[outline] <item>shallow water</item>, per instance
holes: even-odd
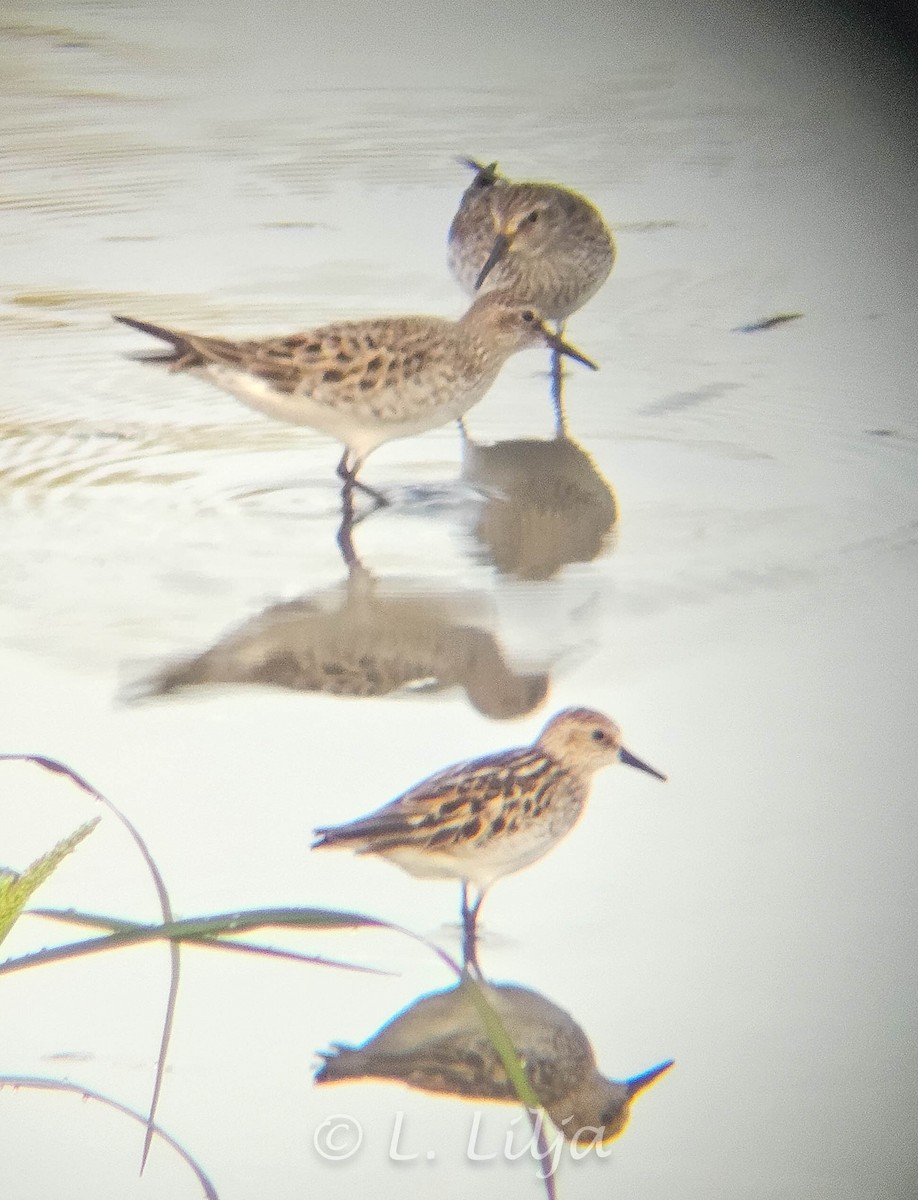
[[[485,6],[460,5],[436,26],[407,8],[344,7],[316,26],[274,0],[251,11],[109,3],[24,6],[3,18],[0,336],[0,703],[4,752],[38,752],[65,760],[126,811],[148,840],[180,915],[293,903],[378,913],[458,951],[455,888],[415,881],[383,863],[307,852],[311,828],[362,814],[447,763],[532,739],[547,715],[568,704],[595,705],[622,722],[629,747],[671,775],[666,786],[622,769],[599,776],[582,826],[535,869],[501,881],[485,907],[481,961],[488,975],[544,993],[587,1031],[604,1074],[621,1080],[671,1056],[678,1065],[642,1098],[610,1156],[561,1163],[560,1196],[911,1197],[915,1189],[914,735],[916,259],[915,162],[896,111],[897,77],[871,73],[861,43],[811,37],[804,18],[759,24],[641,5],[629,14],[531,7],[514,34]],[[314,434],[271,423],[196,381],[155,373],[129,359],[141,340],[110,322],[112,311],[218,332],[279,332],[336,317],[411,310],[459,314],[465,302],[445,270],[444,234],[466,178],[455,154],[497,159],[510,175],[560,179],[592,196],[615,227],[620,253],[611,281],[569,324],[569,337],[603,365],[597,376],[571,366],[566,395],[571,441],[554,441],[544,364],[534,352],[516,357],[469,420],[469,446],[450,427],[380,449],[365,476],[395,501],[354,529],[359,565],[349,570],[338,549],[337,447]],[[370,931],[283,942],[399,973],[378,977],[188,950],[159,1122],[205,1166],[223,1197],[346,1195],[363,1186],[411,1195],[539,1195],[533,1163],[507,1160],[503,1139],[516,1113],[377,1084],[313,1088],[314,1056],[333,1042],[360,1043],[416,996],[450,986],[449,972],[420,945]],[[167,981],[160,947],[5,976],[0,994],[0,1072],[68,1078],[141,1110],[149,1097]],[[189,1171],[161,1146],[138,1180],[139,1128],[73,1096],[0,1090],[0,1161],[18,1196],[198,1196]],[[37,896],[39,904],[155,919],[155,895],[125,832],[108,817]],[[0,862],[20,869],[96,810],[61,779],[2,763]],[[363,1145],[340,1163],[323,1158],[314,1141],[335,1113],[361,1123]],[[17,954],[68,935],[28,917],[3,948]],[[340,667],[365,641],[381,662],[369,684]],[[260,686],[265,660],[286,663],[285,688]],[[740,327],[792,311],[803,317],[754,334]],[[495,1158],[468,1161],[475,1111],[480,1151]],[[185,686],[153,697],[171,671]]]

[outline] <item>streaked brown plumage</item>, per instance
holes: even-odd
[[[603,714],[584,708],[568,708],[552,717],[533,744],[455,765],[424,780],[387,805],[365,817],[343,825],[316,829],[314,848],[344,846],[360,854],[375,854],[390,860],[419,878],[456,878],[462,880],[466,956],[474,962],[474,924],[486,890],[500,877],[524,868],[543,856],[574,827],[588,800],[593,773],[618,760],[665,780],[664,776],[622,747],[620,728]],[[470,907],[467,892],[469,884],[479,889],[476,901]]]
[[[556,184],[511,181],[498,174],[496,162],[486,166],[466,160],[476,173],[463,196],[448,235],[448,261],[450,270],[467,294],[500,289],[517,299],[535,304],[544,317],[562,323],[589,300],[607,279],[614,263],[616,250],[613,237],[595,206],[581,194]]]
[[[394,1080],[420,1090],[474,1100],[516,1102],[516,1093],[499,1056],[485,1030],[467,984],[422,997],[394,1017],[361,1047],[334,1046],[317,1073],[316,1082],[322,1084],[351,1080]],[[605,1078],[597,1069],[594,1051],[585,1033],[568,1013],[537,992],[514,985],[480,984],[490,1005],[494,1008],[524,1065],[530,1085],[564,1138],[582,1144],[604,1143],[619,1135],[627,1124],[631,1101],[674,1064],[669,1060],[632,1079],[620,1081]]]
[[[240,341],[183,332],[122,316],[115,319],[169,343],[172,349],[148,360],[166,364],[172,371],[192,373],[211,382],[253,408],[279,420],[313,428],[342,442],[346,446],[338,474],[352,484],[364,459],[383,442],[427,431],[457,418],[483,397],[509,356],[527,348],[545,344],[592,367],[596,366],[550,331],[534,307],[496,294],[480,297],[457,322],[423,315],[339,322],[285,337]]]

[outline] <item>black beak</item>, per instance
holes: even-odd
[[[641,770],[657,778],[662,781],[667,781],[667,776],[661,773],[642,760],[632,754],[622,746],[619,751],[619,760],[623,763]]]
[[[674,1060],[668,1060],[625,1082],[629,1100],[651,1084],[674,1065]]]
[[[562,338],[547,328],[543,328],[546,344],[558,353],[571,358],[594,370],[599,370],[598,364],[590,359],[561,339]]]
[[[476,291],[480,288],[490,272],[508,251],[512,239],[505,234],[501,233],[496,237],[489,254],[476,280],[475,285]]]

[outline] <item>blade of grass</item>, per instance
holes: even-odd
[[[174,919],[170,899],[161,873],[145,841],[137,829],[124,813],[75,770],[58,760],[42,755],[20,754],[0,754],[0,760],[28,762],[54,774],[62,775],[110,811],[123,827],[134,842],[150,873],[157,895],[164,924]],[[154,1121],[163,1084],[167,1056],[174,1020],[180,977],[180,946],[175,940],[169,944],[170,966],[170,979],[147,1125],[142,1152],[140,1169],[142,1174],[152,1141]]]
[[[391,977],[397,975],[397,972],[387,970],[316,955],[308,955],[275,947],[240,941],[226,941],[216,938],[203,938],[199,940],[202,946],[278,958],[312,965],[325,966],[356,972]]]
[[[279,908],[235,912],[205,917],[194,917],[156,925],[126,925],[122,919],[79,913],[68,910],[38,910],[40,914],[60,920],[94,925],[115,930],[108,935],[45,949],[0,963],[0,975],[74,957],[166,939],[176,942],[197,941],[202,937],[215,937],[266,928],[340,929],[379,928],[405,933],[429,946],[426,940],[387,922],[360,914],[321,909],[301,908]],[[447,958],[436,947],[432,947],[440,955]]]
[[[550,1163],[550,1151],[545,1136],[545,1123],[551,1121],[543,1105],[532,1087],[516,1048],[496,1010],[488,999],[483,986],[466,972],[461,982],[478,1013],[487,1035],[498,1055],[520,1102],[526,1110],[533,1128],[539,1153],[539,1160],[544,1166],[541,1176],[545,1184],[547,1200],[556,1200],[554,1165]]]
[[[96,826],[100,818],[97,817],[81,826],[70,836],[60,841],[49,851],[34,862],[21,873],[5,870],[0,875],[0,944],[4,939],[18,918],[30,896],[52,873],[59,864]]]
[[[60,761],[41,755],[14,753],[0,753],[0,761],[18,761],[34,764],[49,772],[63,776],[109,810],[125,829],[137,847],[150,873],[163,915],[164,922],[170,920],[172,915],[169,897],[161,874],[144,840],[137,829],[124,813],[76,771]]]
[[[316,965],[333,966],[341,969],[387,976],[394,974],[381,968],[376,968],[321,956],[304,954],[299,952],[258,944],[205,935],[186,939],[202,946],[229,951],[237,951],[274,957]],[[141,924],[112,917],[75,912],[71,910],[29,909],[29,915],[38,916],[97,929],[104,929],[114,932],[127,932],[152,928]]]
[[[481,985],[467,973],[460,984],[466,991],[477,1011],[488,1036],[498,1054],[517,1095],[521,1103],[529,1108],[540,1109],[542,1105],[531,1085],[511,1039],[498,1014],[486,996]]]
[[[74,1083],[37,1077],[21,1076],[0,1076],[0,1087],[11,1087],[17,1089],[43,1090],[75,1093],[86,1099],[98,1102],[126,1115],[145,1126],[149,1119],[120,1103],[93,1090]],[[189,1152],[184,1149],[174,1138],[158,1126],[153,1125],[153,1133],[171,1147],[190,1168],[198,1179],[207,1200],[219,1200],[218,1193],[203,1169]]]
[[[27,912],[62,921],[115,931],[110,937],[86,940],[40,951],[0,964],[0,974],[108,949],[167,938],[183,941],[195,941],[264,928],[297,928],[319,930],[374,928],[398,933],[422,945],[436,956],[461,979],[463,971],[453,958],[430,940],[402,926],[382,919],[347,911],[294,907],[236,911],[232,913],[190,918],[161,925],[136,924],[117,918],[68,910],[36,909]]]

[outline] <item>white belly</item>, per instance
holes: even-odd
[[[497,837],[487,843],[477,843],[462,849],[457,847],[453,853],[417,850],[407,847],[399,847],[385,851],[383,856],[418,878],[463,879],[479,889],[488,887],[503,876],[521,870],[545,855],[560,840],[560,836],[546,824],[538,826],[534,824],[513,835]]]
[[[451,422],[463,414],[483,397],[496,374],[447,386],[425,386],[423,382],[412,381],[399,388],[383,388],[356,398],[351,389],[334,392],[325,384],[321,401],[301,392],[288,393],[277,390],[270,382],[227,365],[212,363],[193,372],[219,387],[250,407],[275,419],[310,428],[334,438],[346,445],[361,460],[380,445],[388,441],[415,435]]]

